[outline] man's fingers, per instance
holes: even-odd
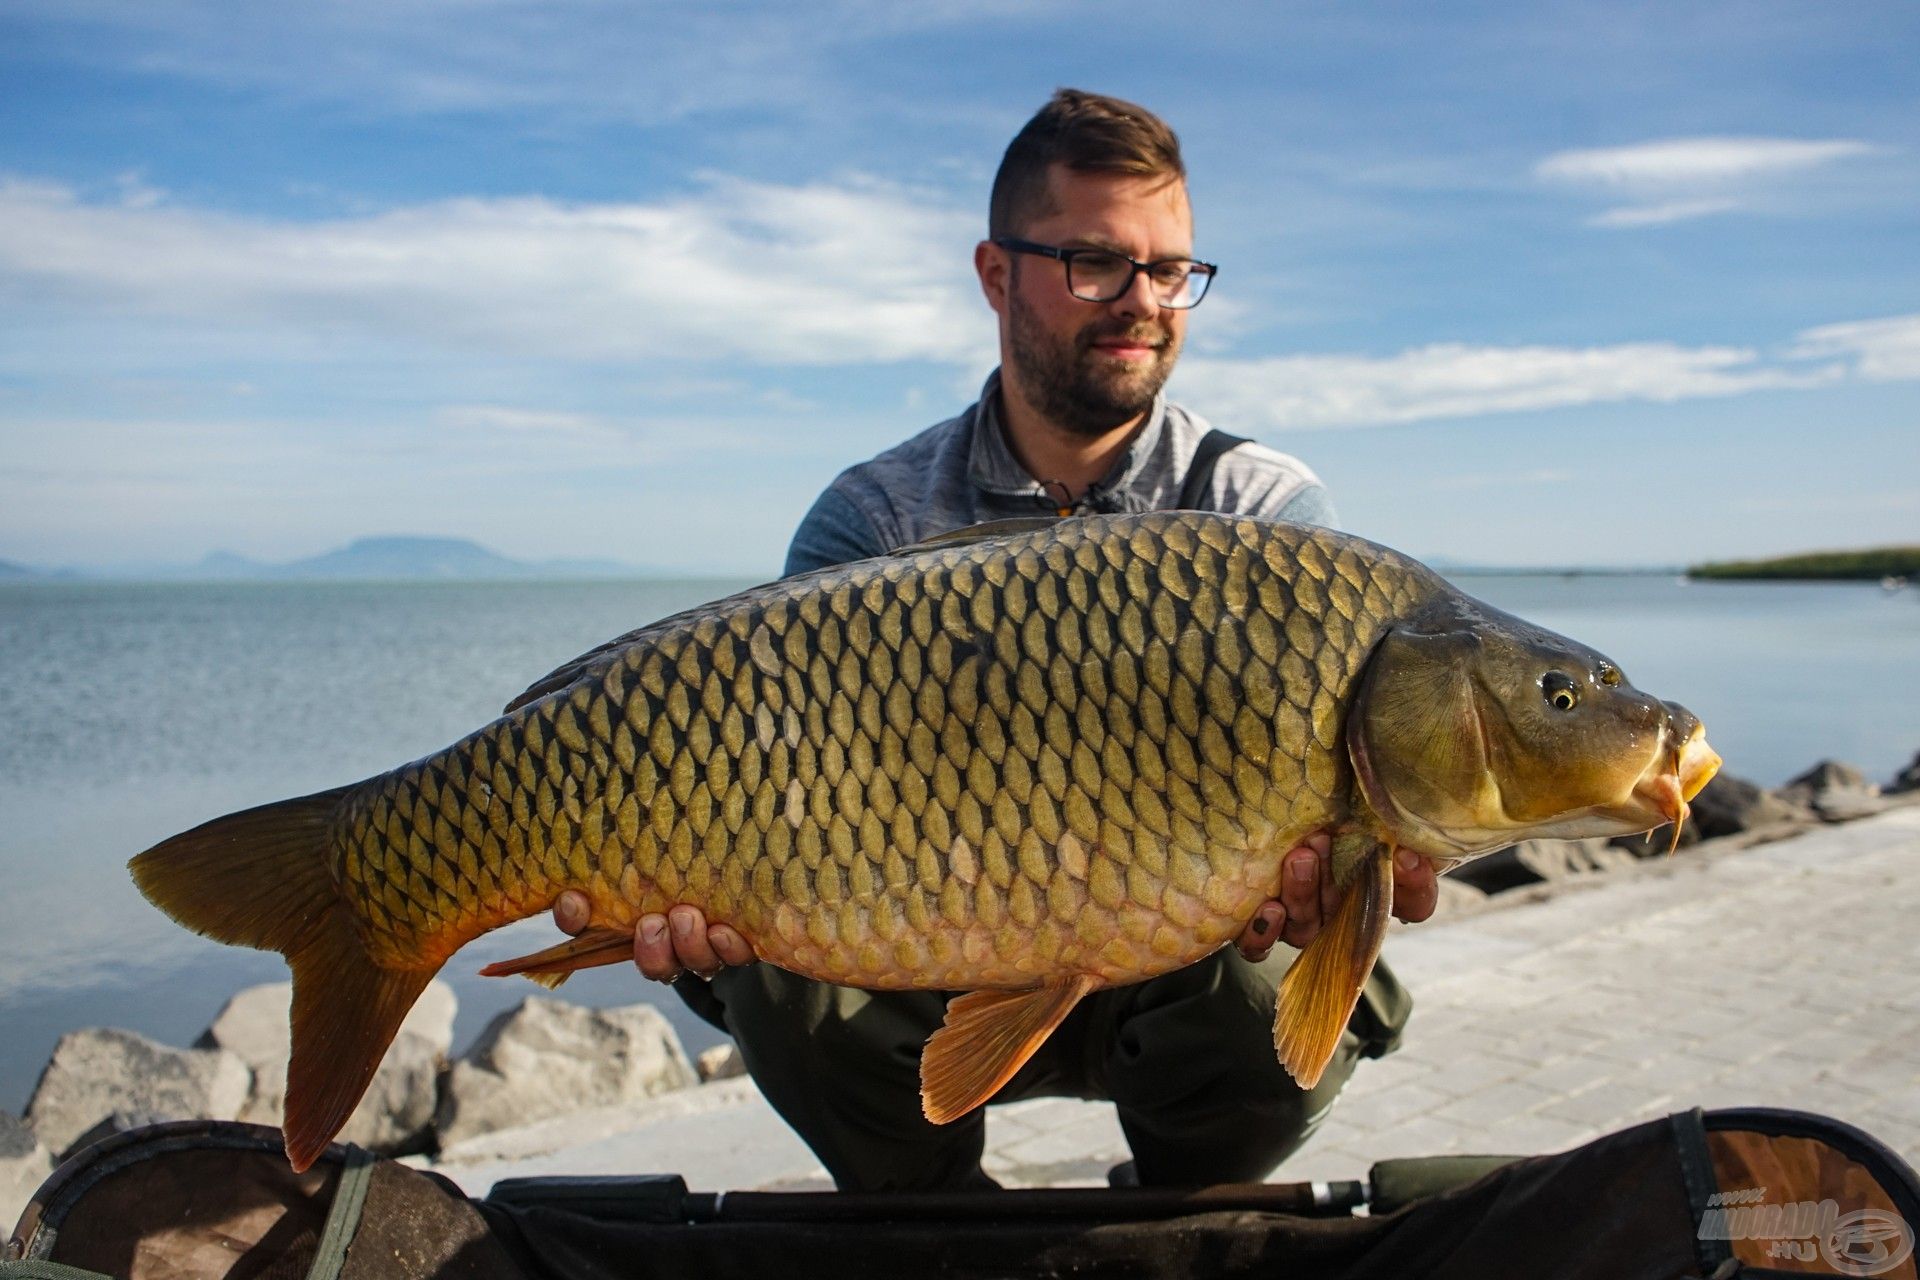
[[[723,961],[715,952],[709,938],[709,932],[703,913],[691,906],[681,904],[670,909],[668,916],[673,950],[682,967],[704,976],[709,976],[722,967]]]
[[[750,944],[739,934],[729,926],[723,924],[711,926],[708,930],[708,939],[714,951],[727,966],[739,966],[754,963],[757,959],[757,955]]]
[[[655,913],[642,916],[636,928],[635,955],[636,964],[645,976],[656,981],[669,982],[678,977],[683,967],[675,953],[666,915]]]
[[[1285,920],[1282,937],[1291,947],[1304,948],[1318,932],[1322,921],[1320,887],[1320,865],[1317,851],[1304,846],[1291,851],[1285,856],[1281,900],[1285,909]]]
[[[1236,941],[1236,946],[1248,961],[1258,963],[1265,959],[1273,946],[1279,940],[1287,918],[1284,904],[1276,900],[1270,900],[1262,905]]]
[[[1429,918],[1437,908],[1438,890],[1438,876],[1431,862],[1408,850],[1402,850],[1395,854],[1394,883],[1395,887],[1393,915],[1408,923],[1419,923]]]
[[[578,935],[587,927],[590,917],[590,901],[583,892],[573,889],[564,890],[556,899],[552,908],[554,923],[559,930],[570,935]]]

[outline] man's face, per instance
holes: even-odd
[[[1172,371],[1184,337],[1186,312],[1158,306],[1144,277],[1137,275],[1127,293],[1108,303],[1089,303],[1069,293],[1063,263],[1035,255],[1008,255],[1003,304],[989,279],[986,290],[1002,316],[1003,377],[1011,378],[1027,401],[1053,422],[1077,434],[1096,437],[1132,422],[1147,411]],[[1017,231],[1019,237],[1055,247],[1105,249],[1145,262],[1192,254],[1192,220],[1184,182],[1073,171],[1056,164],[1050,174],[1051,212]]]

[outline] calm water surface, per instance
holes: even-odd
[[[118,1025],[187,1045],[238,986],[285,978],[280,957],[210,944],[172,925],[139,898],[123,868],[132,853],[214,815],[363,778],[441,747],[486,721],[537,676],[611,636],[747,584],[733,580],[609,583],[121,585],[0,585],[0,948],[0,1107],[21,1108],[58,1035],[77,1026]],[[1734,773],[1775,785],[1823,756],[1848,759],[1883,780],[1920,750],[1920,590],[1888,593],[1863,585],[1682,584],[1666,577],[1462,577],[1468,592],[1593,645],[1615,658],[1637,685],[1696,710]],[[462,1043],[534,987],[473,976],[479,965],[546,944],[551,927],[530,921],[477,941],[444,971],[462,1002],[455,1036]],[[624,969],[577,975],[564,993],[592,1005],[657,999],[694,1050],[718,1038],[671,997]]]

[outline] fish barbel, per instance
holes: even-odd
[[[141,891],[182,925],[225,942],[282,951],[293,972],[292,1045],[284,1129],[291,1163],[306,1169],[347,1119],[412,1002],[454,951],[488,930],[548,909],[563,889],[588,895],[593,925],[583,936],[487,972],[521,972],[553,985],[574,969],[630,957],[636,919],[683,901],[734,927],[765,960],[814,978],[866,988],[963,990],[922,1055],[923,1108],[944,1123],[987,1101],[1086,993],[1176,970],[1227,944],[1280,885],[1282,856],[1310,831],[1333,828],[1342,907],[1283,981],[1275,1046],[1297,1080],[1318,1080],[1377,954],[1392,902],[1391,852],[1406,847],[1445,866],[1525,837],[1612,834],[1677,822],[1718,764],[1692,714],[1637,692],[1602,655],[1466,597],[1422,565],[1385,547],[1327,529],[1194,512],[1006,522],[752,589],[632,632],[551,673],[489,724],[442,751],[357,784],[216,819],[140,854],[130,866]]]

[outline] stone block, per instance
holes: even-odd
[[[51,1153],[21,1119],[6,1112],[0,1112],[0,1223],[9,1228],[16,1222],[27,1202],[52,1171],[54,1164]]]
[[[63,1035],[35,1089],[26,1116],[40,1142],[51,1150],[61,1150],[100,1121],[120,1110],[184,1118],[236,1119],[247,1098],[251,1072],[238,1056],[221,1049],[177,1049],[119,1029],[91,1028]]]
[[[436,979],[409,1012],[361,1100],[336,1139],[389,1155],[417,1151],[430,1144],[439,1076],[451,1044],[457,1001],[450,987]],[[245,1061],[253,1073],[249,1093],[239,1119],[278,1127],[282,1123],[287,1069],[291,983],[257,985],[233,996],[196,1044],[230,1051]]]
[[[466,1056],[447,1075],[436,1123],[442,1145],[592,1107],[611,1106],[686,1087],[698,1081],[696,1073],[667,1019],[650,1004],[594,1011],[549,998],[532,997],[494,1019]]]

